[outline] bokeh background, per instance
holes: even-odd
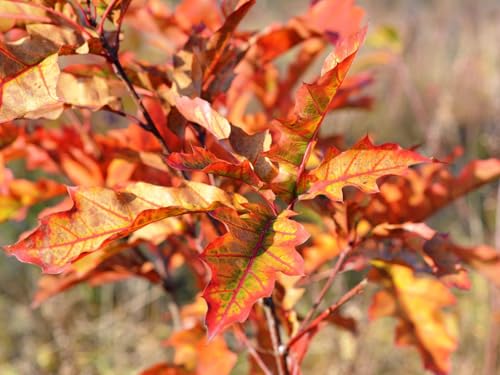
[[[372,111],[344,110],[329,118],[326,125],[331,132],[344,134],[349,143],[369,132],[377,141],[398,142],[407,147],[420,144],[426,154],[444,158],[460,145],[464,153],[457,161],[458,166],[471,159],[500,156],[500,0],[357,0],[366,10],[370,34],[384,35],[384,45],[394,57],[376,68],[376,82],[368,91],[377,98]],[[159,344],[170,333],[165,318],[169,303],[161,289],[140,280],[132,280],[95,289],[80,286],[50,300],[36,310],[29,308],[39,275],[39,270],[0,254],[0,374],[58,374],[62,375],[133,374],[165,358],[168,351]],[[304,365],[304,374],[357,374],[362,375],[425,374],[416,350],[395,348],[393,344],[394,323],[390,318],[368,323],[366,315],[371,293],[366,293],[348,304],[346,311],[361,322],[358,336],[333,328],[326,328],[315,340]],[[500,374],[499,352],[500,318],[499,296],[482,277],[472,274],[473,286],[471,292],[458,292],[458,303],[454,310],[458,318],[460,345],[453,357],[453,374],[462,375],[480,374],[489,375]],[[500,248],[500,196],[497,185],[488,186],[458,201],[431,219],[431,224],[440,231],[451,233],[457,242],[464,245],[486,243]],[[256,29],[301,13],[308,5],[308,0],[259,0],[243,27]],[[35,225],[34,214],[25,222],[0,224],[0,245],[14,242],[19,233]],[[245,373],[246,366],[243,355],[233,374]],[[359,64],[368,63],[361,52]],[[372,37],[368,42],[377,45],[377,37]],[[176,1],[165,2],[174,5]]]

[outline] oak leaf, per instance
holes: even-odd
[[[253,186],[258,186],[260,181],[248,160],[244,160],[239,163],[232,163],[228,161],[220,159],[211,152],[199,147],[193,147],[193,153],[173,153],[169,155],[167,161],[170,166],[177,169],[192,171],[197,170],[208,173],[240,180],[245,182]]]
[[[84,253],[93,252],[113,240],[124,236],[150,223],[169,217],[188,213],[207,212],[221,206],[236,206],[245,199],[238,195],[230,195],[218,188],[200,183],[190,182],[184,187],[175,188],[158,186],[140,182],[131,184],[121,191],[97,187],[93,188],[69,188],[69,193],[74,203],[73,208],[68,211],[53,214],[40,219],[40,226],[29,235],[17,243],[5,248],[8,254],[14,255],[21,261],[38,265],[47,273],[59,273],[65,270],[68,264]]]
[[[395,144],[384,144],[376,147],[371,141],[369,137],[365,137],[350,149],[343,152],[331,148],[323,163],[309,174],[309,178],[312,182],[306,193],[301,195],[299,199],[311,199],[321,194],[328,196],[332,201],[343,201],[342,189],[347,186],[354,186],[366,193],[374,193],[379,191],[377,181],[380,177],[388,175],[403,175],[411,165],[431,161],[413,151],[405,150]]]
[[[323,65],[320,77],[313,84],[303,84],[299,89],[296,96],[294,117],[290,120],[281,123],[279,129],[283,131],[277,144],[272,147],[266,154],[270,158],[279,162],[286,162],[299,167],[302,161],[310,142],[317,133],[322,122],[329,110],[330,105],[336,93],[345,77],[366,34],[366,27],[345,39],[339,41],[334,52],[328,55]]]
[[[181,114],[189,121],[196,123],[209,131],[219,140],[228,138],[231,131],[231,127],[229,121],[212,108],[208,102],[200,98],[196,98],[192,99],[186,96],[182,96],[176,99],[176,107]]]
[[[449,372],[451,367],[451,355],[457,346],[457,335],[451,327],[454,322],[454,316],[442,310],[455,303],[455,297],[439,280],[414,274],[412,269],[402,265],[387,263],[380,261],[373,262],[377,270],[372,277],[387,287],[379,292],[375,296],[369,311],[369,315],[371,319],[387,316],[395,316],[399,321],[396,331],[396,344],[403,346],[410,345],[414,346],[419,350],[424,362],[425,367],[437,374],[445,374]]]
[[[203,294],[208,306],[208,312],[206,318],[209,336],[212,337],[232,323],[246,320],[254,303],[260,298],[269,296],[272,292],[276,278],[276,273],[280,272],[290,275],[301,275],[303,271],[303,260],[295,248],[308,238],[308,234],[299,223],[289,219],[293,212],[285,211],[277,216],[264,206],[248,205],[248,212],[240,216],[234,210],[227,208],[221,208],[214,211],[212,216],[226,225],[228,233],[216,239],[208,245],[202,255],[202,259],[206,262],[212,273],[211,279]]]

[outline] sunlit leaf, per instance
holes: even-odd
[[[41,219],[39,227],[27,237],[15,244],[5,248],[8,254],[14,255],[21,261],[38,265],[47,273],[58,273],[63,271],[67,265],[81,254],[97,250],[112,240],[126,235],[150,223],[172,216],[182,215],[186,213],[210,211],[223,205],[231,206],[243,197],[229,195],[217,188],[200,183],[191,182],[184,187],[176,188],[156,186],[144,183],[134,183],[122,190],[115,190],[103,188],[70,188],[69,192],[74,204],[71,210],[50,215]]]
[[[31,118],[46,117],[52,118],[58,116],[62,109],[61,104],[57,96],[56,88],[60,72],[57,62],[58,57],[56,53],[47,57],[40,62],[33,65],[27,65],[19,71],[2,79],[0,83],[0,123],[23,117]],[[3,51],[0,48],[0,55]],[[8,56],[2,58],[8,59]]]
[[[282,272],[288,275],[301,275],[303,271],[303,260],[295,248],[307,239],[308,235],[300,224],[289,219],[291,212],[285,211],[276,217],[268,208],[252,205],[247,213],[240,216],[233,210],[228,208],[217,209],[213,214],[214,218],[224,223],[228,229],[228,233],[218,238],[207,246],[203,254],[203,258],[210,268],[212,273],[211,280],[203,294],[209,306],[206,321],[210,338],[232,323],[246,320],[252,306],[259,298],[269,296],[272,292],[277,272]]]
[[[413,151],[405,150],[395,144],[384,144],[376,147],[367,136],[350,149],[343,152],[334,149],[330,151],[321,165],[310,173],[312,182],[307,192],[299,198],[304,199],[311,199],[320,194],[328,196],[333,201],[343,201],[342,189],[347,186],[354,186],[366,193],[374,193],[378,191],[377,179],[383,176],[404,174],[409,166],[424,162],[429,162],[430,160]]]
[[[280,128],[282,132],[277,145],[273,146],[270,151],[266,153],[271,159],[281,162],[287,162],[296,166],[300,165],[310,142],[318,130],[338,89],[343,81],[364,38],[366,31],[366,27],[357,33],[339,42],[336,47],[334,52],[328,55],[323,65],[320,78],[311,84],[303,84],[299,89],[296,95],[294,119],[281,123]]]
[[[208,102],[200,98],[196,98],[192,99],[183,95],[176,100],[176,107],[179,111],[187,120],[195,123],[203,127],[209,131],[218,139],[226,139],[230,136],[231,129],[230,122],[212,108]]]

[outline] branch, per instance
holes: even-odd
[[[281,336],[279,319],[276,313],[274,302],[271,296],[263,299],[264,305],[264,310],[266,317],[273,347],[273,352],[276,362],[278,373],[280,375],[289,375],[288,367],[287,362],[287,352],[283,350],[283,346]]]
[[[344,304],[349,300],[363,291],[367,284],[367,280],[364,279],[345,294],[334,304],[328,308],[324,311],[306,327],[300,330],[288,343],[286,351],[288,352],[292,346],[296,343],[305,335],[311,331],[317,328],[317,326],[331,315],[336,312],[336,310]]]
[[[108,61],[112,66],[115,73],[124,83],[140,111],[141,111],[146,123],[139,122],[140,126],[147,131],[152,133],[160,142],[166,154],[170,153],[169,147],[156,127],[152,118],[145,106],[141,98],[135,89],[131,81],[121,63],[118,56],[119,44],[118,39],[115,46],[111,46],[102,31],[100,34],[100,39],[106,52],[106,57]],[[103,23],[102,20],[98,30],[100,30]],[[108,8],[114,3],[117,1],[115,0]]]
[[[304,319],[301,324],[299,330],[304,329],[317,311],[328,291],[332,285],[342,266],[349,252],[351,251],[352,247],[349,245],[340,253],[335,265],[331,271],[329,276],[320,293],[316,299],[313,305]]]
[[[251,355],[265,375],[273,375],[262,359],[261,357],[252,345],[239,325],[236,325],[233,327],[235,335],[246,347],[250,355]]]

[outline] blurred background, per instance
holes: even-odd
[[[370,36],[367,43],[376,46],[381,35],[394,58],[377,68],[376,81],[369,91],[376,99],[372,111],[343,110],[328,119],[329,132],[345,134],[348,144],[368,132],[378,141],[400,142],[405,147],[421,144],[425,154],[444,158],[460,145],[465,151],[457,161],[457,167],[472,159],[500,156],[500,0],[357,0],[367,11]],[[165,358],[167,350],[159,345],[170,333],[165,320],[168,304],[161,289],[140,280],[132,280],[95,289],[79,286],[46,302],[38,309],[29,308],[39,275],[37,269],[7,257],[2,253],[0,257],[0,375],[27,374],[133,374]],[[416,350],[393,346],[394,322],[387,318],[368,324],[366,311],[370,301],[369,292],[347,304],[346,312],[361,321],[358,336],[333,328],[327,328],[317,336],[305,362],[304,374],[425,374]],[[459,292],[455,312],[459,321],[459,347],[453,358],[453,375],[500,374],[499,353],[494,350],[498,340],[500,316],[499,310],[493,311],[495,293],[481,276],[472,274],[473,286],[470,292]],[[458,201],[431,219],[432,226],[453,236],[462,245],[486,243],[500,248],[500,231],[498,186],[490,185]],[[309,5],[307,0],[259,0],[243,27],[247,29],[256,29],[301,13]],[[25,222],[0,224],[0,245],[15,242],[19,233],[36,225],[35,213]],[[245,359],[242,355],[233,374],[245,373]],[[358,64],[369,63],[362,51]]]

